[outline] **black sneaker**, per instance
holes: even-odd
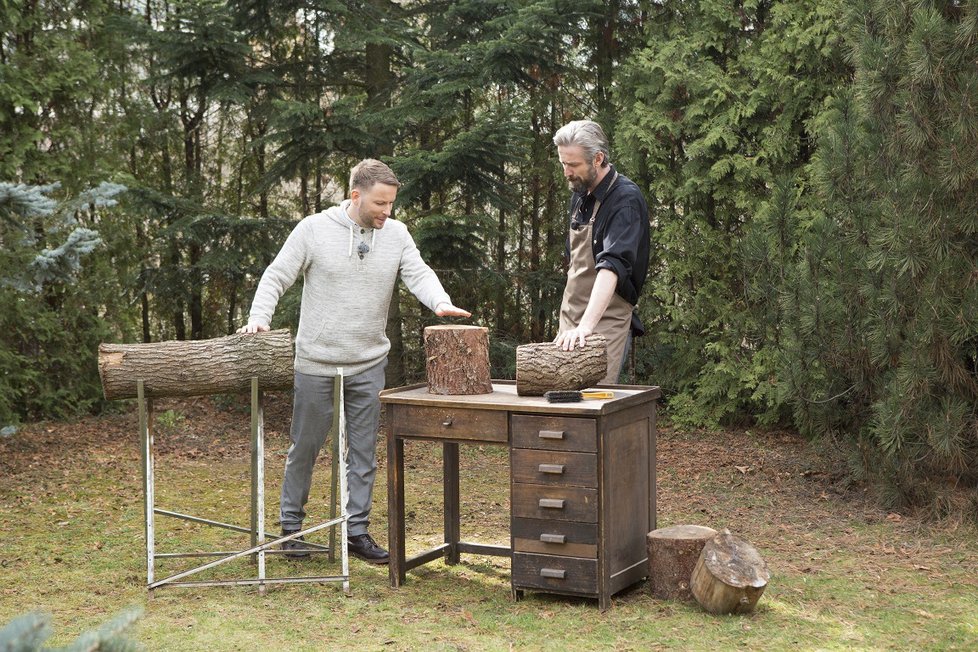
[[[305,544],[303,536],[300,536],[284,542],[281,545],[282,550],[288,551],[283,556],[296,559],[309,557],[311,548]],[[282,535],[287,536],[300,530],[282,530]]]
[[[347,538],[349,552],[354,556],[369,563],[381,565],[389,563],[389,553],[375,542],[369,534],[356,535],[350,536]]]

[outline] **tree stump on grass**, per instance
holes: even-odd
[[[518,346],[516,354],[516,384],[517,394],[521,396],[540,396],[549,391],[580,390],[590,387],[607,376],[607,340],[603,335],[593,334],[585,339],[586,346],[582,348],[578,347],[571,351],[565,351],[555,346],[553,342],[535,343]]]
[[[443,395],[464,395],[487,394],[493,391],[491,381],[488,338],[488,331],[485,327],[469,326],[442,325],[425,327],[424,332],[424,344],[426,359],[426,373],[429,393]]]
[[[746,613],[751,611],[764,591],[770,577],[767,565],[753,546],[725,529],[705,544],[692,574],[691,585],[693,595],[704,609],[712,614]]]
[[[718,533],[712,528],[696,525],[678,525],[655,530],[647,534],[647,543],[650,585],[652,594],[657,598],[693,601],[694,597],[690,588],[691,576],[705,544]]]
[[[100,344],[98,351],[98,367],[106,400],[137,397],[137,380],[143,380],[147,397],[182,397],[224,393],[249,392],[252,377],[258,377],[260,387],[264,390],[292,389],[294,378],[292,338],[287,328],[254,334],[238,334],[206,340],[129,344]]]

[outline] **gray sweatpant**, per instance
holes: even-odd
[[[315,461],[331,428],[333,416],[333,377],[312,376],[296,372],[294,378],[294,404],[290,436],[291,444],[288,451],[280,501],[280,520],[283,529],[300,529],[306,514],[304,507],[309,497]],[[344,378],[344,395],[348,441],[348,534],[352,536],[367,533],[372,495],[376,472],[376,448],[380,411],[379,392],[384,388],[386,360],[359,374]]]

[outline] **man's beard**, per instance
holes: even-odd
[[[568,180],[568,185],[571,190],[578,193],[586,193],[597,178],[597,172],[595,166],[590,166],[584,176],[578,177]]]

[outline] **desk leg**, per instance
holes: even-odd
[[[446,563],[450,565],[458,564],[460,558],[458,547],[460,539],[460,499],[459,476],[459,444],[446,442],[443,446],[443,476],[444,498],[444,539],[448,546],[446,553]]]
[[[404,442],[389,432],[387,438],[388,496],[388,521],[389,527],[388,540],[390,560],[389,565],[389,575],[391,586],[396,588],[403,584],[406,578],[405,529],[404,468]]]

